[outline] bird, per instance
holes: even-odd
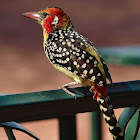
[[[60,7],[48,7],[41,10],[37,12],[28,12],[21,14],[28,18],[36,20],[43,28],[43,45],[44,51],[51,64],[58,70],[70,78],[73,82],[66,84],[61,87],[65,92],[77,98],[75,94],[69,90],[69,87],[75,85],[79,84],[85,87],[90,87],[90,90],[93,94],[93,98],[99,103],[99,107],[102,112],[110,132],[114,140],[125,140],[121,129],[118,124],[116,117],[114,113],[112,104],[107,92],[107,84],[106,80],[108,79],[112,85],[112,79],[108,68],[105,62],[97,50],[93,45],[91,41],[90,41],[82,35],[77,32],[76,31],[70,18]]]

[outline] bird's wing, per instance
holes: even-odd
[[[95,58],[96,58],[97,61],[98,59],[98,67],[103,74],[104,75],[105,73],[105,75],[109,80],[112,85],[112,79],[108,68],[105,62],[101,56],[101,54],[100,56],[97,50],[93,45],[92,42],[91,42],[87,39],[85,38],[81,35],[76,32],[75,34],[79,37],[78,38],[77,40],[75,35],[75,37],[76,41],[80,44],[79,47],[87,52]]]
[[[61,33],[61,37],[60,35],[57,39],[53,36],[56,34],[58,35],[59,33],[59,31],[55,31],[58,32],[53,34],[54,35],[50,35],[47,41],[46,49],[45,51],[51,62],[56,68],[57,65],[57,69],[62,72],[68,76],[71,74],[67,72],[71,72],[73,75],[72,74],[72,79],[75,79],[75,75],[79,78],[88,80],[92,82],[95,82],[97,85],[102,86],[106,85],[106,71],[105,73],[107,67],[100,58],[100,57],[97,51],[96,51],[88,40],[84,38],[80,35],[75,32],[67,32],[67,34],[65,33],[66,34],[62,36],[62,30]]]
[[[87,45],[86,51],[89,52],[89,53],[97,58],[98,58],[98,60],[101,66],[102,63],[103,69],[104,71],[106,76],[112,85],[112,79],[108,68],[104,60],[98,52],[96,48],[93,46],[92,42],[91,42],[87,40],[88,44]]]

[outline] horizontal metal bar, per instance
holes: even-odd
[[[125,65],[123,64],[134,65],[140,65],[140,45],[135,45],[137,46],[119,46],[113,47],[115,46],[109,47],[103,47],[98,49],[98,50],[106,62],[107,63],[116,64],[114,65],[118,64],[122,64]]]
[[[98,106],[96,102],[92,98],[92,94],[89,93],[85,88],[81,87],[77,88],[73,90],[79,92],[76,92],[77,98],[75,101],[74,97],[67,94],[62,90],[60,89],[56,90],[46,91],[27,93],[19,94],[5,95],[1,95],[0,98],[0,111],[1,113],[0,118],[0,122],[15,121],[19,122],[21,121],[25,121],[38,120],[48,118],[54,118],[65,115],[70,115],[83,112],[87,112],[96,111],[98,110]],[[114,108],[117,108],[135,106],[140,107],[140,81],[130,81],[128,82],[114,83],[112,88],[110,84],[109,86],[108,84],[108,92],[113,104]],[[84,95],[86,90],[87,95]]]

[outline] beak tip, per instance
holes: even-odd
[[[25,16],[25,13],[22,13],[21,16]]]
[[[23,13],[20,15],[31,19],[33,19],[39,21],[40,19],[40,15],[35,12],[25,12],[27,13]]]
[[[23,13],[20,15],[26,17],[30,18],[31,12],[25,12],[27,13]]]

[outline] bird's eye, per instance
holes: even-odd
[[[45,17],[49,14],[46,12],[44,12],[42,13],[43,17]]]

